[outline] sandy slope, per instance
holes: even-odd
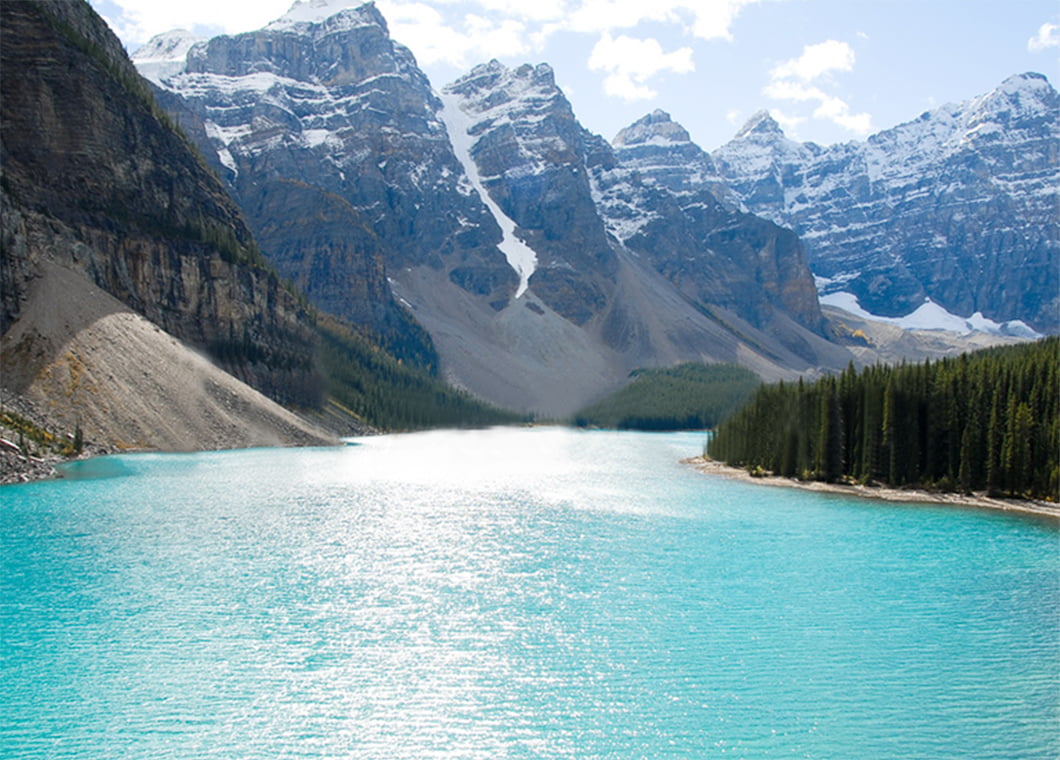
[[[334,444],[333,439],[228,374],[73,271],[51,263],[41,263],[40,276],[33,281],[22,316],[0,340],[0,379],[5,397],[22,396],[44,417],[38,423],[57,431],[72,431],[80,421],[86,442],[112,449],[204,450],[269,445]]]
[[[822,367],[842,368],[853,356],[845,347],[830,343],[779,316],[773,329],[799,337],[812,360],[796,355],[773,335],[758,330],[731,314],[724,315],[729,326],[700,312],[664,278],[632,254],[620,249],[612,306],[582,326],[577,326],[553,311],[530,290],[498,313],[427,267],[392,273],[395,296],[414,306],[413,314],[430,332],[442,358],[442,367],[446,380],[496,404],[549,417],[565,417],[627,384],[631,370],[643,367],[667,367],[683,361],[734,362],[748,367],[767,380],[794,379],[801,371],[816,375]]]

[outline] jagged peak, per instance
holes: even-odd
[[[735,139],[745,138],[753,135],[758,136],[785,137],[783,131],[778,123],[771,115],[768,110],[763,109],[753,114],[740,130],[736,134]]]
[[[657,109],[619,132],[611,143],[616,147],[624,147],[651,143],[660,145],[690,143],[691,139],[689,133],[678,123],[673,120],[668,112]]]
[[[183,59],[192,46],[207,39],[184,29],[174,29],[154,36],[141,46],[131,55],[131,59],[136,63],[158,61],[170,61]]]
[[[444,87],[443,92],[467,94],[472,91],[505,87],[515,83],[518,90],[529,86],[548,91],[553,90],[558,92],[553,69],[548,63],[534,65],[526,63],[513,70],[497,60],[493,59],[486,63],[476,65],[467,73]]]
[[[270,30],[290,29],[301,25],[320,24],[334,17],[341,15],[350,23],[360,26],[378,26],[389,33],[385,19],[373,2],[364,3],[360,0],[296,0],[285,15],[264,27]]]
[[[446,90],[458,87],[466,83],[484,78],[488,78],[492,81],[496,81],[511,74],[511,70],[497,59],[491,59],[490,61],[476,65],[467,73],[455,80],[444,88]]]
[[[1001,84],[998,89],[1010,92],[1015,91],[1025,91],[1029,90],[1036,91],[1052,91],[1054,89],[1045,75],[1037,72],[1028,71],[1020,74],[1016,74],[1006,78]]]

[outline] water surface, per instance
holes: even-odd
[[[677,462],[702,450],[703,435],[584,432],[548,428],[429,433],[371,438],[345,448],[114,457],[80,464],[68,480],[0,488],[0,756],[34,758],[641,758],[1054,758],[1060,755],[1060,533],[1053,521],[973,510],[873,502],[741,483],[698,474]]]

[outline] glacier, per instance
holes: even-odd
[[[975,332],[993,335],[1038,339],[1044,337],[1021,320],[1012,320],[1001,323],[987,318],[979,311],[968,317],[959,317],[928,298],[914,311],[902,317],[886,317],[873,314],[862,308],[856,294],[844,291],[822,294],[819,298],[821,305],[835,307],[861,318],[894,325],[906,330],[950,331],[962,334],[969,334]]]

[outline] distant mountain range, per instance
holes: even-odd
[[[711,154],[719,175],[749,211],[796,230],[803,241],[823,294],[851,293],[869,313],[890,317],[906,316],[929,300],[951,313],[967,317],[975,313],[998,324],[1018,320],[1043,333],[1060,329],[1060,97],[1043,75],[1028,73],[1007,78],[996,90],[965,102],[933,109],[914,120],[873,135],[866,141],[824,146],[787,140],[776,122],[763,111],[750,120],[732,141]],[[1018,323],[1006,329],[1027,332]]]
[[[427,349],[404,337],[410,316],[427,329],[448,380],[505,406],[560,415],[623,383],[631,369],[689,360],[742,362],[769,379],[834,368],[852,358],[824,317],[817,299],[881,317],[903,317],[927,305],[957,325],[1025,335],[1060,329],[1057,269],[1057,94],[1041,75],[1015,76],[986,97],[935,111],[862,142],[823,147],[789,141],[766,113],[759,114],[728,144],[708,155],[664,111],[653,112],[621,132],[611,144],[582,128],[547,64],[509,69],[494,60],[435,92],[408,50],[390,38],[385,20],[373,4],[341,11],[319,2],[295,4],[287,15],[259,31],[201,41],[175,32],[156,38],[133,56],[141,71],[161,88],[160,98],[226,180],[269,260],[321,307],[385,336],[395,351],[423,356]]]

